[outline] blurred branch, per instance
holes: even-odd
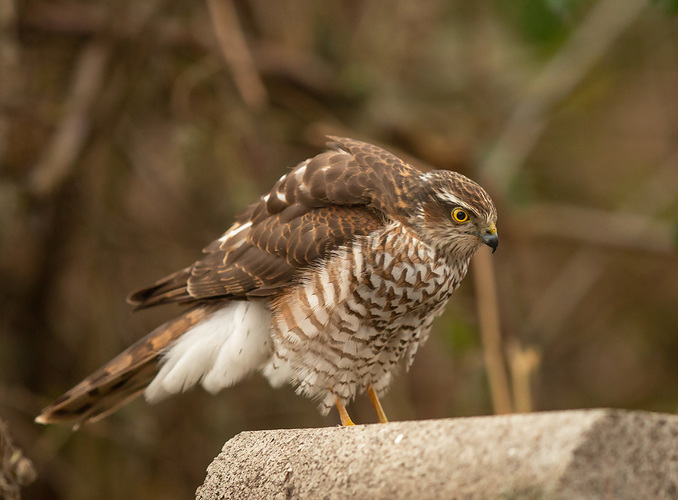
[[[619,211],[624,211],[641,210],[648,216],[660,214],[675,204],[678,199],[678,149],[662,164],[658,167],[656,171],[646,178],[644,182],[631,192],[629,193],[627,198],[620,204]]]
[[[513,393],[513,403],[514,411],[518,413],[524,413],[533,411],[534,407],[532,389],[532,378],[541,362],[541,354],[536,347],[521,347],[516,340],[508,344],[507,354],[509,359],[509,365],[510,369]]]
[[[57,5],[51,2],[31,1],[22,15],[22,25],[30,29],[48,33],[74,37],[90,36],[105,37],[115,40],[129,40],[137,33],[130,25],[123,23],[110,23],[108,13],[97,4],[59,2]],[[336,69],[312,52],[304,52],[261,40],[249,46],[256,69],[260,74],[278,75],[296,82],[316,92],[325,93],[331,92],[335,84],[334,76]],[[159,18],[153,20],[153,30],[154,40],[157,45],[166,49],[180,48],[205,52],[210,54],[222,51],[216,44],[213,37],[198,23],[189,24],[172,19]]]
[[[268,99],[267,93],[253,60],[244,38],[232,0],[207,0],[215,31],[224,57],[232,72],[238,90],[246,104],[254,110],[261,110],[266,106]]]
[[[522,217],[531,232],[544,236],[551,236],[563,238],[569,238],[596,245],[605,245],[657,253],[671,254],[675,252],[672,224],[657,222],[653,218],[629,212],[612,212],[574,206],[545,203],[531,205],[528,211]],[[678,189],[673,196],[678,199]]]
[[[599,254],[590,248],[585,248],[577,252],[562,268],[533,304],[525,325],[525,330],[528,337],[538,332],[542,343],[547,343],[549,338],[555,336],[565,321],[572,313],[602,275],[605,265]]]
[[[172,109],[180,110],[181,109],[185,110],[190,108],[190,96],[194,89],[201,83],[223,70],[223,62],[214,58],[211,54],[202,58],[195,63],[191,65],[177,76],[173,86],[170,100]]]
[[[600,253],[589,247],[578,251],[560,271],[534,305],[526,323],[526,331],[529,336],[539,332],[543,342],[557,333],[566,319],[583,299],[603,274],[606,269],[608,262],[601,258]],[[639,206],[648,213],[659,214],[674,204],[678,190],[678,153],[674,153],[667,162],[661,166],[640,186],[630,194],[628,199],[620,205],[620,211],[628,211]],[[642,239],[648,228],[640,224],[626,230],[625,239]],[[658,196],[658,193],[666,193],[666,196]],[[663,187],[658,191],[658,185]]]
[[[485,360],[485,366],[487,371],[494,412],[496,414],[506,414],[512,412],[511,399],[506,365],[503,356],[504,349],[502,345],[501,331],[493,261],[490,252],[486,249],[480,249],[472,261],[474,282],[475,284],[479,323]]]
[[[98,42],[91,42],[81,51],[73,79],[70,94],[64,108],[64,114],[49,143],[46,147],[28,179],[28,187],[31,193],[40,198],[47,196],[57,190],[67,178],[73,169],[87,138],[90,127],[89,115],[103,84],[104,74],[111,50],[109,46]]]
[[[53,2],[36,0],[26,4],[21,20],[22,25],[29,29],[67,36],[78,37],[104,37],[116,40],[128,40],[138,35],[139,21],[132,23],[111,23],[110,8],[100,3],[96,3],[68,1]],[[161,19],[154,19],[152,27],[154,38],[160,46],[199,48],[203,50],[211,50],[216,47],[210,32],[188,24],[183,20]]]
[[[527,94],[517,106],[500,136],[480,169],[480,174],[493,188],[505,193],[509,190],[527,156],[540,139],[550,120],[550,112],[575,89],[601,57],[605,55],[616,40],[637,18],[651,0],[600,0],[592,9],[554,58],[547,65],[530,87]]]
[[[17,9],[15,0],[2,0],[0,4],[0,165],[2,165],[4,158],[8,141],[9,125],[8,121],[7,110],[16,100],[16,95],[19,82],[19,45],[17,41]]]
[[[281,76],[317,92],[325,94],[334,92],[337,68],[312,52],[303,52],[264,41],[252,46],[255,63],[261,73]]]

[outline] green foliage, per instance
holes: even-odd
[[[535,44],[548,47],[561,41],[571,28],[576,15],[584,4],[583,0],[518,0],[511,2],[499,1],[494,2],[497,8],[505,12],[514,23],[516,27],[527,40]]]
[[[479,348],[480,342],[478,332],[475,326],[466,321],[460,316],[446,313],[440,321],[445,323],[438,329],[442,334],[445,344],[454,356],[461,356],[468,352]]]
[[[652,0],[654,4],[658,6],[670,14],[674,14],[678,13],[678,0]]]
[[[558,15],[562,18],[566,18],[571,14],[573,5],[574,4],[573,0],[545,0],[545,6],[554,13]]]

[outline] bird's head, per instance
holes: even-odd
[[[456,172],[437,170],[422,175],[421,191],[417,194],[418,206],[413,224],[425,241],[448,254],[461,254],[470,256],[475,252],[481,243],[489,246],[495,251],[498,244],[498,236],[496,226],[497,215],[494,204],[483,188],[473,181]]]

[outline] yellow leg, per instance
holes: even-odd
[[[335,404],[338,410],[341,421],[342,426],[351,426],[355,425],[351,419],[345,407],[339,400],[340,399],[335,399]]]
[[[380,423],[387,423],[388,421],[383,409],[379,400],[376,392],[372,385],[368,385],[368,393]]]

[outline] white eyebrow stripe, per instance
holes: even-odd
[[[451,204],[458,205],[468,210],[474,214],[478,217],[481,217],[477,210],[461,200],[451,193],[447,192],[437,192],[438,197],[442,200]]]
[[[450,203],[455,204],[466,206],[464,203],[455,196],[453,194],[446,192],[438,192],[438,197],[445,201]]]

